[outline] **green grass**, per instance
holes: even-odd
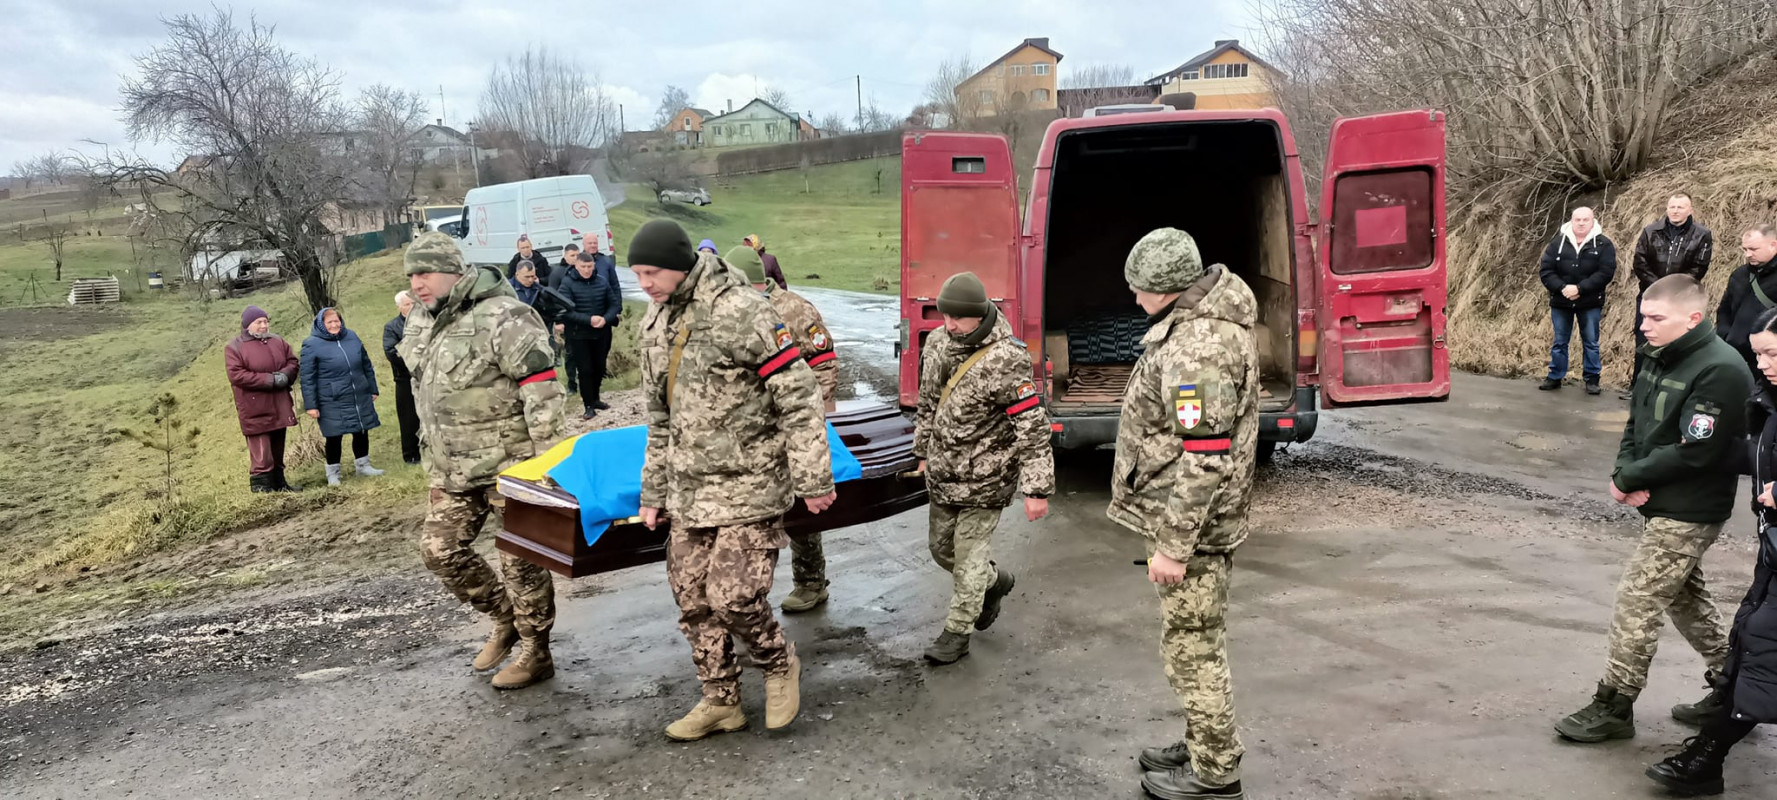
[[[724,253],[750,234],[761,235],[769,251],[778,257],[790,284],[874,292],[893,292],[899,284],[900,158],[889,158],[815,167],[806,172],[794,170],[711,180],[706,184],[714,203],[701,208],[679,204],[661,207],[647,188],[631,185],[626,202],[611,211],[611,224],[621,247],[645,221],[666,216],[683,223],[694,243],[703,238],[713,239]],[[881,191],[877,191],[879,170]]]

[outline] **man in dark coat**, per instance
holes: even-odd
[[[241,430],[246,439],[250,463],[250,489],[254,492],[300,491],[302,487],[288,484],[284,472],[284,458],[287,429],[296,425],[290,389],[298,376],[298,360],[286,341],[271,333],[268,313],[256,306],[249,306],[242,313],[242,333],[225,347],[225,367],[232,388]]]
[[[1717,312],[1716,329],[1723,339],[1740,353],[1750,370],[1756,371],[1755,358],[1749,340],[1755,321],[1764,311],[1777,306],[1777,254],[1777,225],[1763,224],[1744,231],[1741,242],[1745,263],[1730,275]]]
[[[390,365],[391,373],[396,385],[396,402],[403,462],[410,465],[420,464],[419,422],[411,384],[411,374],[396,350],[405,335],[406,321],[413,308],[413,300],[410,292],[405,290],[394,296],[399,314],[384,325],[383,351]]]
[[[1637,307],[1640,296],[1654,281],[1671,274],[1688,274],[1700,281],[1705,278],[1713,253],[1713,236],[1711,231],[1693,219],[1692,199],[1686,194],[1677,192],[1668,199],[1665,216],[1644,228],[1637,240],[1633,255],[1633,271],[1638,283]],[[1633,382],[1639,375],[1644,359],[1637,354],[1632,372],[1631,389],[1624,392],[1621,399],[1631,399]],[[1640,331],[1641,320],[1638,311],[1635,326],[1635,334],[1638,347],[1646,342]]]
[[[1592,208],[1581,207],[1574,210],[1570,222],[1563,225],[1559,236],[1548,245],[1541,259],[1540,277],[1549,292],[1554,334],[1548,376],[1538,389],[1548,391],[1560,389],[1568,370],[1568,349],[1576,321],[1580,330],[1583,349],[1583,377],[1588,395],[1600,394],[1599,380],[1602,366],[1599,348],[1599,331],[1605,292],[1616,270],[1615,246],[1598,225]]]
[[[610,408],[600,400],[600,390],[612,341],[612,327],[621,312],[621,297],[617,286],[599,270],[596,258],[592,253],[582,252],[575,269],[564,278],[559,292],[572,304],[572,310],[556,319],[556,327],[571,344],[570,351],[584,407],[584,418],[593,419],[599,411]]]
[[[510,279],[516,278],[517,268],[521,262],[530,262],[536,270],[539,282],[547,286],[551,277],[552,269],[548,258],[534,250],[532,243],[527,234],[518,236],[517,245],[518,251],[509,261],[506,277]]]

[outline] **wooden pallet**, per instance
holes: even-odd
[[[99,279],[79,279],[73,282],[68,299],[69,305],[116,303],[121,301],[121,292],[117,279],[113,277]]]

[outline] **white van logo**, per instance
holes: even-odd
[[[572,214],[577,219],[585,219],[589,217],[591,212],[590,205],[585,201],[575,201],[571,207]]]

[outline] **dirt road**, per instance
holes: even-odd
[[[929,563],[920,512],[829,535],[833,600],[822,612],[786,620],[806,663],[802,717],[786,732],[761,731],[763,681],[747,673],[744,702],[756,728],[694,744],[669,744],[659,730],[697,700],[698,690],[660,565],[559,585],[558,679],[536,689],[501,695],[466,667],[482,628],[413,565],[411,573],[184,616],[135,620],[114,631],[49,643],[0,661],[0,797],[126,797],[1055,798],[1138,797],[1136,750],[1179,737],[1183,722],[1157,662],[1157,602],[1132,558],[1143,554],[1138,538],[1104,521],[1103,453],[1067,459],[1052,519],[1034,525],[1007,513],[995,557],[1021,576],[1000,623],[955,667],[929,669],[917,657],[942,624],[947,578]],[[1639,772],[1688,734],[1664,709],[1699,695],[1700,660],[1669,630],[1639,712],[1639,738],[1588,748],[1557,743],[1549,725],[1584,702],[1601,671],[1613,586],[1634,534],[1634,520],[1597,490],[1616,443],[1608,428],[1622,404],[1571,393],[1544,398],[1525,383],[1462,379],[1456,404],[1326,415],[1321,440],[1286,454],[1261,478],[1252,537],[1237,556],[1230,630],[1250,798],[1633,798],[1657,796]],[[1751,539],[1738,521],[1705,562],[1721,603],[1735,603],[1750,577]],[[1729,797],[1755,797],[1777,777],[1777,749],[1769,734],[1755,733],[1728,764]]]

